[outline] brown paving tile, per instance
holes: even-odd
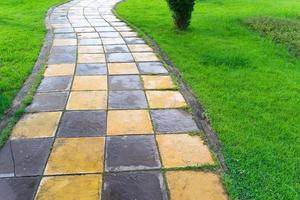
[[[133,45],[128,45],[129,48],[131,52],[152,52],[153,50],[152,48],[147,45],[143,44],[131,44]]]
[[[136,134],[149,134],[153,133],[152,125],[148,111],[144,110],[117,110],[113,111],[108,111],[108,124],[107,131],[108,135],[117,135]]]
[[[53,44],[53,46],[68,46],[75,45],[77,44],[77,40],[75,39],[54,39]]]
[[[69,110],[87,110],[102,109],[106,109],[107,107],[107,92],[105,91],[76,91],[72,92],[71,93],[68,101],[67,108]]]
[[[36,200],[63,200],[61,199],[69,200],[73,200],[77,199],[84,200],[99,200],[101,195],[102,179],[102,175],[86,175],[82,176],[64,176],[46,177],[42,179],[36,196]]]
[[[44,76],[64,76],[73,75],[75,68],[75,64],[55,64],[53,65],[48,65],[48,66],[44,74]]]
[[[98,53],[102,53],[104,52],[103,47],[104,46],[79,46],[78,48],[78,52],[79,54],[83,54]]]
[[[146,91],[146,95],[149,102],[150,109],[151,108],[177,108],[186,107],[187,105],[183,97],[180,92],[176,91]]]
[[[46,175],[61,174],[84,173],[98,173],[103,171],[104,140],[104,138],[96,137],[82,137],[80,138],[57,138],[55,142],[46,167],[45,173]]]
[[[141,77],[143,78],[142,79],[144,84],[144,88],[147,89],[151,89],[149,90],[156,89],[172,89],[176,88],[176,86],[173,82],[172,78],[169,76],[159,76],[145,75]]]
[[[191,166],[207,164],[214,164],[214,162],[207,146],[203,144],[203,142],[199,136],[191,136],[187,134],[168,134],[166,135],[157,135],[156,139],[157,139],[158,144],[163,164],[163,166],[168,168],[177,167]]]
[[[158,57],[153,53],[133,53],[133,56],[136,62],[142,62],[155,61],[159,61]]]
[[[105,55],[103,54],[78,54],[78,63],[105,63]]]
[[[138,74],[139,72],[135,63],[108,63],[108,68],[109,74]]]
[[[223,189],[218,176],[212,173],[208,173],[197,171],[167,171],[166,174],[167,183],[170,191],[171,200],[197,200],[201,199],[206,200],[227,200],[228,198]]]
[[[107,90],[107,77],[105,76],[75,76],[74,79],[73,83],[72,90],[78,90],[76,91],[85,90]]]
[[[12,134],[12,139],[27,138],[38,138],[49,137],[53,137],[55,133],[61,116],[61,112],[43,112],[39,113],[27,114],[22,117],[13,129]]]

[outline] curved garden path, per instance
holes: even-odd
[[[36,199],[63,200],[167,200],[220,200],[227,199],[217,174],[210,172],[194,171],[190,169],[180,170],[170,170],[176,168],[207,164],[214,165],[215,161],[208,148],[198,136],[192,136],[188,134],[200,132],[190,113],[187,112],[185,100],[165,68],[151,48],[124,23],[115,17],[111,11],[117,0],[75,0],[54,9],[50,16],[50,22],[54,32],[53,44],[44,77],[31,104],[24,115],[14,128],[10,139],[0,151],[0,200],[27,200]],[[167,168],[166,172],[160,169]]]

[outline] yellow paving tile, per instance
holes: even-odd
[[[144,110],[116,110],[112,111],[108,111],[108,124],[107,131],[108,135],[117,135],[136,134],[149,134],[153,133],[152,125],[148,111]]]
[[[107,77],[105,76],[75,76],[73,83],[72,90],[107,90]]]
[[[53,46],[62,46],[75,45],[77,44],[77,40],[75,39],[54,39],[53,44]]]
[[[56,64],[52,65],[48,65],[44,74],[44,76],[60,76],[73,75],[75,68],[75,64]]]
[[[78,54],[78,63],[105,63],[105,55],[103,54]]]
[[[146,91],[146,95],[148,99],[150,108],[177,108],[186,107],[187,105],[183,97],[180,92],[176,91]]]
[[[108,66],[109,74],[138,74],[139,72],[135,63],[108,63]]]
[[[57,138],[55,142],[46,167],[45,174],[47,175],[62,174],[85,173],[98,173],[103,171],[103,166],[104,144],[104,138],[96,137],[83,137],[79,138]]]
[[[133,56],[136,62],[142,62],[155,61],[159,61],[158,57],[153,53],[132,53]]]
[[[134,45],[134,44],[132,45],[128,45],[129,48],[131,52],[149,52],[153,51],[153,49],[147,45],[143,44],[138,44]]]
[[[172,89],[176,88],[175,84],[173,82],[171,77],[169,76],[160,76],[148,75],[144,75],[146,76],[142,76],[142,79],[144,84],[144,88],[147,89]]]
[[[21,118],[14,128],[12,132],[12,139],[27,138],[38,138],[49,137],[53,137],[55,133],[61,116],[61,112],[40,112],[42,113],[27,114]]]
[[[67,108],[69,110],[87,110],[102,109],[106,109],[107,107],[107,92],[105,91],[76,91],[72,92],[71,93],[68,101]]]
[[[35,199],[38,200],[77,200],[75,199],[82,200],[99,200],[101,195],[102,180],[101,175],[85,175],[83,176],[65,176],[45,177],[42,179]]]
[[[103,53],[104,51],[103,52],[103,47],[101,46],[78,46],[78,53],[82,54],[87,53],[87,54],[92,53]]]
[[[163,166],[168,168],[175,167],[193,166],[197,165],[210,164],[214,164],[214,162],[207,146],[203,144],[203,142],[199,136],[191,136],[187,134],[168,134],[166,135],[157,135],[156,139],[157,139],[158,144],[160,152],[162,158]]]
[[[229,199],[223,189],[218,176],[212,173],[208,173],[197,171],[166,171],[166,177],[171,196],[170,200],[226,200]]]

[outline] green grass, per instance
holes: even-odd
[[[47,10],[52,6],[67,1],[65,0],[1,0],[0,3],[0,118],[10,105],[13,99],[30,73],[38,56],[40,50],[43,43],[43,39],[45,34],[45,30],[44,21]]]
[[[221,142],[226,163],[229,169],[223,177],[232,199],[291,200],[298,200],[300,192],[300,98],[300,60],[291,55],[285,45],[273,42],[271,37],[265,38],[245,25],[245,21],[254,17],[266,16],[294,20],[296,24],[297,18],[300,13],[300,3],[295,0],[205,0],[197,2],[190,28],[187,32],[181,33],[174,30],[170,13],[164,0],[128,0],[117,7],[117,12],[128,21],[152,37],[167,54],[181,72],[184,79],[192,89],[194,93],[205,108],[207,114]]]

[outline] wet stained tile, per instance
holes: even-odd
[[[108,62],[120,62],[118,63],[127,62],[132,62],[134,61],[132,56],[131,53],[109,53],[108,55],[107,53],[107,58]]]
[[[26,111],[31,112],[37,112],[50,111],[54,111],[63,110],[65,107],[67,101],[68,95],[68,93],[66,92],[54,92],[50,93],[36,93],[31,104],[31,105],[26,108]]]
[[[102,179],[102,175],[84,175],[80,176],[64,176],[46,177],[42,179],[36,196],[36,200],[49,200],[51,196],[51,200],[60,200],[64,199],[69,200],[77,199],[84,200],[99,200],[101,195]]]
[[[154,136],[125,136],[121,137],[113,137],[107,138],[106,155],[106,171],[119,171],[138,170],[153,169],[157,169],[161,166],[155,141]]]
[[[185,100],[180,92],[176,91],[168,91],[164,90],[166,91],[146,91],[146,95],[149,102],[150,109],[151,108],[182,108],[187,106]]]
[[[207,200],[227,200],[228,198],[224,191],[219,179],[219,177],[215,174],[206,172],[194,171],[167,171],[166,176],[167,182],[170,194],[172,200],[199,200],[199,198]]]
[[[121,37],[136,37],[138,34],[135,32],[129,32],[123,31],[125,32],[121,32],[119,33],[123,36]]]
[[[115,110],[113,111],[108,111],[108,124],[107,131],[108,135],[118,135],[137,134],[151,134],[153,133],[152,124],[150,119],[149,112],[146,110]]]
[[[78,53],[81,54],[86,54],[99,53],[103,53],[104,51],[103,52],[103,47],[99,45],[98,46],[96,45],[94,46],[79,46],[78,49]]]
[[[87,110],[102,109],[106,109],[107,107],[107,92],[105,91],[79,91],[74,92],[76,91],[72,92],[71,92],[67,106],[67,109],[70,110]]]
[[[169,76],[161,76],[145,75],[141,77],[143,78],[142,79],[144,84],[144,88],[149,90],[156,89],[156,90],[163,89],[175,89],[176,87],[176,86],[173,82],[171,77]]]
[[[133,45],[128,45],[129,48],[131,52],[151,52],[153,51],[152,48],[147,45],[143,44],[131,44]]]
[[[108,68],[109,74],[115,75],[122,74],[138,74],[139,72],[135,63],[108,63]]]
[[[78,64],[76,70],[76,75],[102,75],[107,74],[107,69],[106,64]]]
[[[143,63],[139,63],[138,66],[139,69],[142,74],[167,74],[168,72],[165,68],[162,63],[158,62],[141,62]]]
[[[168,168],[177,167],[194,166],[208,164],[214,164],[213,159],[207,146],[203,143],[202,139],[198,136],[191,136],[187,134],[167,134],[165,135],[157,135],[156,137],[158,144],[159,149],[163,164],[164,167]]]
[[[13,129],[11,138],[13,139],[26,138],[38,138],[53,137],[55,134],[61,116],[61,112],[39,112],[41,113],[36,113],[28,114],[24,115],[18,122]]]
[[[154,125],[155,128],[158,133],[173,133],[188,132],[192,132],[199,131],[199,130],[191,114],[183,110],[177,109],[165,109],[163,110],[152,110],[151,113],[152,118]]]
[[[54,39],[53,42],[53,46],[72,46],[77,44],[77,40],[75,39]]]
[[[135,75],[122,75],[118,76],[110,76],[109,79],[109,89],[112,90],[135,90],[142,89],[142,85],[139,76]]]
[[[39,181],[39,177],[23,177],[21,178],[10,178],[0,179],[0,191],[1,197],[6,197],[2,199],[4,200],[33,200],[34,196],[35,193],[38,187]]]
[[[11,143],[15,166],[15,172],[16,176],[27,176],[42,175],[43,173],[44,168],[48,158],[53,140],[52,138],[46,138],[42,139],[41,138],[37,139],[27,139],[13,140]]]
[[[127,46],[125,45],[104,45],[105,52],[108,53],[125,53],[129,52],[129,50]]]
[[[132,109],[143,108],[147,108],[147,102],[146,97],[144,91],[140,91],[110,91],[109,94],[109,100],[108,104],[109,108],[116,109]]]
[[[112,32],[101,32],[99,33],[101,38],[109,38],[120,37],[120,34],[118,32],[114,31]]]
[[[73,64],[62,64],[48,65],[48,66],[44,74],[44,76],[64,76],[73,75],[75,68],[75,63],[71,63]]]
[[[14,176],[14,166],[12,154],[11,149],[11,144],[8,140],[4,146],[0,148],[0,178],[5,177],[10,177]],[[1,192],[1,188],[0,186],[0,190]]]
[[[144,44],[145,43],[143,39],[136,37],[127,37],[129,38],[124,38],[125,42],[128,44]]]
[[[104,142],[104,138],[98,137],[88,137],[86,138],[82,137],[80,138],[57,138],[55,142],[46,167],[45,173],[46,175],[61,174],[84,173],[99,173],[103,171]]]
[[[37,90],[37,92],[56,92],[70,90],[71,80],[72,82],[72,77],[70,76],[56,76],[58,77],[52,76],[54,77],[45,77],[40,84],[40,85]]]
[[[120,37],[117,38],[115,37],[111,38],[102,38],[102,41],[104,45],[115,44],[125,44],[125,41]]]
[[[78,33],[77,35],[79,39],[83,39],[88,38],[88,39],[99,38],[99,34],[95,32],[90,32],[86,33]]]
[[[117,174],[111,173],[106,175],[105,178],[104,188],[103,195],[103,200],[131,200],[135,199],[142,200],[168,200],[167,195],[164,183],[162,174],[159,172],[124,172],[122,173],[115,173]]]
[[[107,90],[107,77],[105,76],[75,76],[74,79],[72,87],[72,90],[76,91],[85,90]]]
[[[51,50],[51,52],[48,59],[48,64],[61,64],[72,63],[76,63],[77,46],[54,46]]]
[[[153,53],[132,53],[134,58],[136,62],[146,62],[153,61],[157,61],[159,60],[157,56]]]
[[[78,63],[105,63],[105,55],[103,54],[79,54],[78,57]]]
[[[84,38],[86,39],[80,39],[79,41],[79,45],[101,45],[102,43],[101,39],[100,38],[98,39],[88,39]]]
[[[74,137],[95,136],[102,136],[106,134],[106,112],[100,111],[68,111],[70,112],[65,112],[62,118],[58,132],[58,137]]]

